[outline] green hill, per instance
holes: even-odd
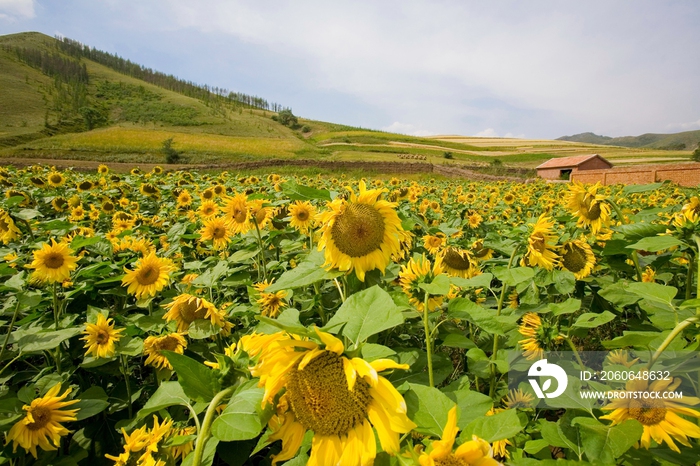
[[[609,146],[607,141],[593,140],[580,142],[451,136],[414,137],[295,117],[290,110],[260,97],[192,83],[67,39],[59,40],[37,32],[27,32],[0,37],[0,163],[53,163],[65,166],[78,166],[81,161],[99,162],[165,163],[163,144],[170,140],[182,163],[206,166],[289,159],[334,162],[383,162],[381,170],[389,170],[397,164],[416,163],[452,165],[488,173],[531,175],[529,169],[553,157],[598,153],[617,164],[689,160],[691,150],[629,149]]]
[[[666,150],[694,150],[700,143],[700,130],[669,134],[646,133],[639,136],[627,136],[614,138],[605,136],[600,136],[590,132],[582,133],[571,136],[564,136],[556,140],[575,142],[606,145],[636,148],[648,148]]]

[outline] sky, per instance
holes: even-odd
[[[182,79],[255,95],[291,108],[294,114],[305,118],[421,136],[440,134],[532,138],[554,138],[588,131],[612,137],[648,133],[670,133],[700,129],[700,1],[614,0],[493,0],[373,1],[161,0],[0,0],[0,35],[28,31],[67,37]]]

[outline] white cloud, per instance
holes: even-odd
[[[700,120],[696,120],[698,121],[686,122],[687,123],[672,124],[668,125],[668,128],[676,129],[680,129],[684,131],[688,131],[698,129],[700,129]]]
[[[488,128],[484,130],[479,132],[474,135],[476,137],[487,137],[485,138],[494,137],[499,137],[496,131],[492,128]]]
[[[19,19],[29,19],[34,18],[35,14],[34,7],[34,0],[0,0],[0,18],[12,20]]]
[[[489,2],[487,7],[476,1],[328,2],[321,0],[291,2],[208,0],[205,7],[187,0],[158,0],[146,8],[140,0],[126,0],[114,3],[144,24],[154,25],[153,15],[169,15],[158,22],[163,30],[194,30],[220,38],[227,36],[268,49],[303,68],[306,87],[326,92],[339,92],[373,106],[394,120],[412,121],[415,126],[438,128],[439,133],[458,131],[476,132],[481,128],[496,128],[541,137],[567,125],[569,133],[600,128],[608,135],[637,134],[657,129],[667,121],[691,121],[700,102],[696,79],[700,72],[700,62],[687,60],[687,50],[694,50],[700,38],[697,26],[698,7],[694,2],[663,4],[648,0],[631,3],[594,0],[585,3],[553,2],[545,0]]]
[[[405,134],[409,135],[422,137],[436,135],[437,133],[428,130],[418,129],[415,125],[403,123],[396,121],[391,124],[391,125],[381,128],[384,131],[394,133]]]

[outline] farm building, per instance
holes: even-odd
[[[537,173],[539,177],[552,180],[565,179],[570,179],[572,173],[587,170],[599,170],[612,168],[612,164],[598,154],[593,154],[589,155],[582,155],[567,157],[553,158],[536,167]]]

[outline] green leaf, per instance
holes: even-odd
[[[581,307],[581,300],[573,298],[568,298],[565,302],[561,303],[551,303],[547,305],[547,308],[551,310],[553,316],[557,316],[566,314],[570,314],[578,311]]]
[[[42,215],[38,210],[32,209],[24,209],[15,214],[16,217],[27,221],[31,220],[38,216],[42,216]]]
[[[616,315],[609,311],[604,311],[601,313],[585,313],[579,316],[576,321],[571,327],[588,328],[594,328],[605,324],[615,319]]]
[[[622,307],[634,304],[639,300],[639,297],[629,292],[627,288],[628,284],[627,282],[616,282],[605,286],[597,293],[602,297],[608,301],[618,306]]]
[[[16,290],[23,290],[26,286],[24,276],[25,278],[25,271],[21,271],[15,274],[10,278],[4,282],[4,286]]]
[[[140,356],[143,352],[143,340],[137,337],[126,337],[118,342],[117,347],[118,353],[128,356]]]
[[[629,283],[627,287],[628,291],[641,298],[664,303],[672,306],[672,301],[675,297],[678,291],[678,289],[674,287],[662,285],[656,283],[635,282]]]
[[[625,194],[639,193],[655,191],[663,186],[665,182],[660,182],[658,183],[647,184],[641,185],[630,185],[624,186],[622,191],[624,195]]]
[[[493,400],[488,396],[476,391],[468,390],[469,387],[453,391],[444,391],[445,395],[457,404],[460,415],[457,424],[460,429],[464,429],[467,425],[476,419],[483,417],[493,406]]]
[[[535,440],[529,440],[525,443],[524,450],[527,453],[533,455],[537,453],[547,447],[551,444],[546,440],[542,439],[537,439]]]
[[[294,181],[290,180],[281,184],[283,193],[291,200],[315,200],[332,201],[329,190],[321,190],[298,184]]]
[[[77,250],[83,247],[89,246],[97,243],[103,240],[99,236],[89,237],[77,236],[72,239],[70,246],[73,250]]]
[[[405,398],[408,411],[408,417],[417,424],[416,432],[437,437],[441,436],[447,420],[449,410],[453,408],[454,404],[447,396],[438,389],[422,385],[413,384],[409,384],[410,390],[406,393]]]
[[[209,268],[203,273],[194,280],[192,282],[193,285],[204,286],[211,288],[216,286],[219,278],[226,274],[228,270],[228,264],[225,260],[220,260],[213,268]]]
[[[79,409],[76,415],[77,419],[75,420],[80,421],[86,419],[102,412],[109,406],[109,402],[105,400],[95,399],[83,399],[81,398],[79,402],[72,406],[68,409]]]
[[[327,324],[326,328],[331,328],[345,322],[342,333],[356,345],[373,335],[403,323],[404,317],[401,311],[395,304],[390,295],[377,285],[370,288],[351,295],[341,306]]]
[[[634,223],[630,224],[626,224],[612,228],[621,233],[629,240],[634,241],[638,241],[646,237],[652,237],[665,232],[667,227],[663,225],[647,223]]]
[[[523,427],[517,414],[517,410],[505,410],[490,416],[484,416],[476,419],[467,425],[460,436],[461,440],[470,440],[474,434],[489,442],[508,439],[523,431]]]
[[[216,455],[216,450],[219,443],[219,440],[215,438],[209,438],[204,446],[201,462],[199,466],[211,466],[213,462]],[[194,451],[192,451],[184,460],[180,466],[193,466],[194,462]]]
[[[603,346],[608,349],[630,347],[641,348],[645,348],[649,346],[651,342],[659,337],[659,332],[639,331],[623,331],[623,336],[617,337],[612,340],[602,342]]]
[[[198,340],[204,339],[218,334],[221,330],[221,328],[212,324],[210,320],[202,319],[195,319],[190,325],[188,331],[188,335],[191,339]]]
[[[187,396],[196,401],[209,402],[219,390],[218,383],[211,369],[189,357],[170,351],[162,351],[172,366],[178,377],[178,381]]]
[[[560,423],[557,423],[544,421],[541,425],[540,432],[544,440],[545,440],[552,446],[563,448],[568,448],[574,451],[577,456],[582,455],[583,451],[581,446],[577,438],[572,439],[568,437],[562,429]]]
[[[386,346],[378,344],[371,343],[367,343],[362,346],[361,350],[362,354],[362,358],[369,362],[379,359],[384,359],[389,358],[396,355],[396,352],[392,349]]]
[[[494,275],[501,281],[509,286],[513,287],[523,282],[534,279],[535,274],[535,269],[528,267],[520,267],[508,268],[504,266],[493,268]]]
[[[450,288],[450,280],[448,276],[444,274],[442,274],[435,277],[431,283],[423,283],[419,284],[419,287],[431,295],[445,295],[449,294]]]
[[[672,236],[660,236],[646,237],[626,247],[629,249],[640,250],[652,252],[656,252],[668,249],[672,247],[684,244],[683,242]]]
[[[54,349],[64,341],[82,333],[82,328],[75,328],[61,329],[63,330],[41,332],[30,335],[27,335],[19,339],[18,344],[22,352],[25,353]]]
[[[263,427],[260,417],[259,411],[264,393],[264,389],[255,387],[239,392],[231,399],[222,413],[213,423],[211,429],[212,435],[220,441],[235,441],[252,439],[258,436]]]
[[[483,273],[469,279],[458,277],[451,277],[450,279],[453,284],[461,288],[490,288],[491,281],[493,280],[493,275],[490,273]]]
[[[503,324],[498,320],[493,312],[487,310],[466,298],[457,298],[450,301],[448,308],[448,313],[451,317],[466,320],[472,322],[481,329],[489,333],[499,335],[505,335]]]
[[[258,255],[260,251],[259,249],[251,250],[241,250],[237,251],[231,255],[228,259],[229,262],[233,264],[240,263],[245,263],[254,257]]]
[[[476,347],[476,344],[465,336],[461,334],[453,333],[449,333],[444,339],[442,343],[443,346],[450,347],[463,348],[468,349]]]
[[[138,413],[138,418],[143,418],[154,412],[159,411],[170,406],[178,405],[187,406],[190,404],[190,400],[178,382],[174,381],[161,382],[161,384],[155,392]]]
[[[339,276],[344,273],[336,271],[327,271],[321,266],[323,263],[323,254],[310,254],[306,260],[298,264],[296,268],[290,269],[283,273],[278,280],[268,287],[264,292],[274,292],[286,289],[291,289],[308,286],[323,280],[331,279]]]
[[[572,425],[579,427],[581,434],[581,442],[585,453],[589,461],[599,461],[606,464],[614,464],[616,459],[623,454],[636,443],[643,433],[643,427],[638,421],[630,419],[621,424],[614,426],[605,425],[592,418],[578,417],[573,419]]]

